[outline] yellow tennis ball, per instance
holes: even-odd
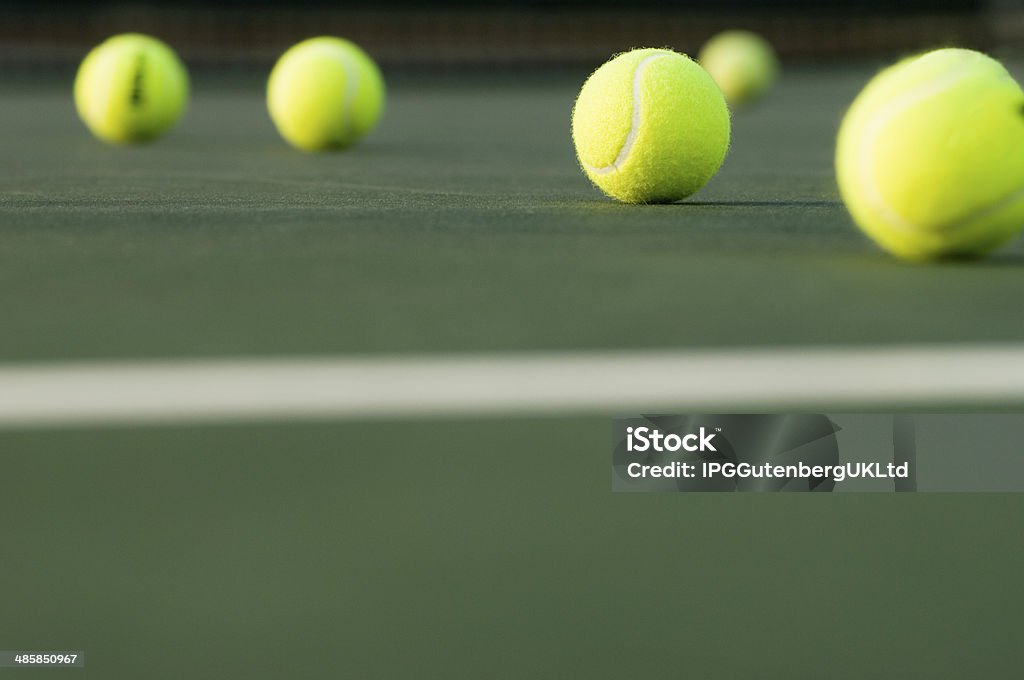
[[[158,137],[177,123],[187,106],[189,91],[189,80],[186,68],[173,50],[158,39],[140,34],[122,34],[109,39],[89,52],[79,67],[74,84],[74,99],[79,116],[96,137],[111,143],[124,144],[150,141]]]
[[[840,126],[835,159],[838,184],[844,202],[861,229],[890,253],[912,260],[981,255],[995,249],[1016,235],[1024,225],[1024,93],[1000,63],[976,51],[948,48],[902,61],[878,74],[856,98]]]
[[[583,85],[572,114],[572,134],[579,162],[589,179],[609,196],[628,203],[667,203],[686,198],[704,186],[721,166],[728,148],[730,131],[729,113],[721,92],[704,69],[685,56],[666,49],[638,49],[616,56],[596,70]]]
[[[728,102],[734,105],[750,103],[758,99],[770,90],[779,75],[779,63],[773,47],[762,37],[752,32],[741,30],[730,30],[714,36],[701,49],[698,60],[719,86]]]
[[[267,102],[270,115],[278,131],[287,142],[304,151],[318,151],[345,148],[368,134],[377,124],[382,114],[385,100],[385,85],[378,67],[366,53],[352,42],[334,37],[318,37],[303,41],[284,53],[273,68],[268,81]]]

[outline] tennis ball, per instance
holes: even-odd
[[[902,61],[878,74],[856,98],[841,124],[834,161],[841,196],[859,227],[887,251],[910,260],[982,255],[1007,242],[1024,227],[1024,93],[1000,63],[976,51],[948,48]]]
[[[366,135],[374,128],[382,115],[385,99],[385,85],[379,69],[370,57],[351,41],[333,37],[319,37],[306,40],[292,47],[281,56],[270,74],[267,89],[267,103],[271,118],[282,137],[296,148],[309,152],[345,148]]]
[[[79,116],[95,136],[110,143],[125,144],[152,141],[176,124],[187,106],[189,87],[187,70],[174,51],[158,39],[140,34],[123,34],[112,37],[90,51],[79,67],[74,84],[74,100]]]
[[[727,101],[734,106],[750,103],[758,99],[770,89],[778,77],[779,65],[774,49],[764,38],[752,32],[740,30],[731,30],[719,34],[710,39],[701,50],[698,61],[706,69],[722,91]]]
[[[728,149],[730,130],[729,113],[721,92],[703,69],[687,57],[666,49],[638,49],[616,56],[596,70],[583,85],[572,114],[572,134],[579,162],[589,179],[609,196],[628,203],[669,203],[685,198],[703,187],[720,168]]]

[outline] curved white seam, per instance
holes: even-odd
[[[1014,192],[996,202],[983,207],[953,223],[943,226],[941,230],[955,230],[967,223],[984,218],[1001,210],[1006,207],[1011,205],[1020,200],[1024,200],[1024,187],[1012,191]]]
[[[867,200],[892,229],[905,233],[913,234],[919,231],[919,227],[903,217],[886,203],[875,181],[873,173],[873,164],[875,144],[885,125],[898,114],[915,105],[941,93],[969,75],[970,64],[966,63],[942,77],[933,81],[929,86],[922,88],[896,99],[894,103],[888,107],[888,113],[875,119],[868,127],[866,136],[868,152],[863,155],[859,168],[861,185],[865,187]],[[942,231],[954,230],[967,223],[996,211],[1024,197],[1023,187],[1002,200],[982,208],[942,227]]]
[[[354,109],[354,103],[359,85],[359,63],[347,52],[343,50],[334,55],[343,67],[346,76],[343,97],[343,110],[342,122],[345,141],[349,140],[354,132],[354,121],[352,113]]]
[[[665,52],[658,52],[643,59],[638,65],[633,75],[632,84],[633,105],[632,109],[631,128],[616,158],[611,165],[598,168],[586,163],[588,169],[595,174],[602,175],[617,171],[627,161],[639,132],[641,124],[641,96],[642,74],[649,62],[669,55]]]

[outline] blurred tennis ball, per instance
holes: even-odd
[[[898,256],[913,260],[980,255],[995,249],[1016,235],[1024,225],[1024,92],[1000,63],[976,51],[949,48],[906,59],[878,74],[857,97],[843,120],[838,137],[835,162],[840,193],[858,226],[882,247]]]
[[[187,70],[174,51],[158,39],[140,34],[122,34],[109,39],[89,52],[79,67],[74,86],[74,100],[79,116],[95,136],[110,143],[121,144],[144,142],[155,139],[175,125],[181,117],[188,103],[189,83]]]
[[[589,179],[609,196],[628,203],[667,203],[686,198],[704,186],[720,168],[728,149],[730,134],[729,113],[722,94],[706,72],[686,56],[664,49],[638,49],[617,56],[598,68],[583,85],[572,114],[572,134],[579,162]]]
[[[714,36],[701,49],[698,61],[709,73],[722,91],[727,101],[734,106],[754,102],[769,91],[779,76],[779,63],[773,47],[762,37],[752,32],[741,30],[730,30]]]
[[[317,37],[298,43],[281,56],[270,74],[267,89],[267,103],[271,118],[282,137],[296,148],[310,152],[345,148],[362,138],[376,126],[382,114],[385,101],[385,85],[378,67],[366,53],[351,41],[333,37]]]

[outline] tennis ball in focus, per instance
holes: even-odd
[[[382,114],[385,100],[385,85],[379,69],[370,57],[351,41],[333,37],[318,37],[303,41],[286,51],[274,66],[268,81],[267,100],[270,115],[282,138],[297,148],[309,152],[345,148],[366,135],[375,127]]]
[[[718,85],[729,104],[740,105],[753,102],[769,91],[778,77],[779,65],[774,49],[764,38],[752,32],[740,30],[731,30],[719,34],[710,39],[701,50],[698,60]]]
[[[982,255],[1002,245],[1024,228],[1024,93],[1000,63],[976,51],[948,48],[904,60],[878,74],[856,98],[840,126],[835,159],[838,184],[844,202],[861,229],[890,253],[913,260]]]
[[[74,86],[74,100],[79,116],[94,135],[107,142],[123,144],[151,141],[173,127],[183,114],[188,102],[189,82],[187,70],[174,51],[160,40],[142,34],[122,34],[109,39],[89,52],[79,67]]]
[[[697,64],[685,56],[666,49],[638,49],[616,56],[596,70],[583,85],[572,114],[572,133],[579,162],[589,179],[609,196],[628,203],[667,203],[686,198],[704,186],[720,168],[728,149],[730,132],[729,113],[721,92],[707,73]]]

